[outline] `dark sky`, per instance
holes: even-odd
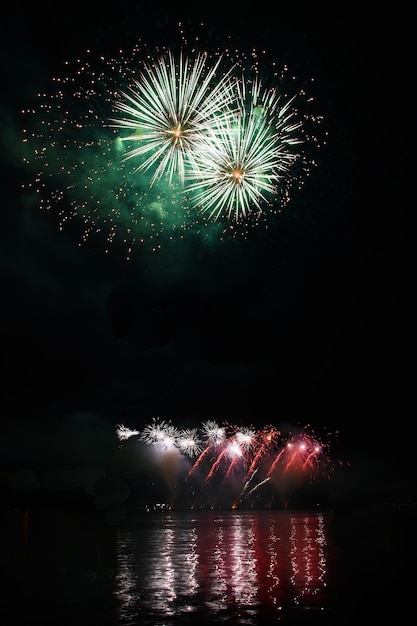
[[[6,11],[2,27],[2,156],[3,187],[1,240],[3,401],[2,427],[15,442],[28,425],[42,424],[52,428],[83,413],[98,426],[121,423],[139,428],[155,416],[189,427],[209,418],[245,424],[310,424],[318,432],[338,432],[344,455],[356,450],[409,467],[409,428],[412,381],[409,362],[413,316],[412,312],[411,231],[406,208],[397,190],[390,161],[396,158],[391,102],[398,88],[389,66],[384,23],[336,9],[324,12],[313,4],[279,6],[273,14],[262,8],[254,13],[213,11],[213,5],[185,10],[147,3],[121,2],[108,5],[72,3],[58,13],[19,2]],[[182,17],[189,31],[202,20],[218,46],[231,33],[244,49],[264,47],[301,76],[314,76],[317,101],[328,131],[327,146],[318,153],[319,165],[268,234],[255,233],[247,244],[202,249],[191,242],[151,260],[144,258],[129,263],[115,253],[106,256],[94,245],[80,248],[71,230],[59,232],[51,216],[28,207],[20,187],[25,173],[19,161],[19,113],[60,69],[64,61],[84,52],[87,47],[110,52],[133,45],[137,37],[169,45],[169,32]],[[401,450],[392,451],[393,442],[399,439]]]

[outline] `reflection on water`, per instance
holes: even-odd
[[[14,624],[37,620],[56,626],[168,626],[201,622],[254,625],[268,624],[349,625],[365,615],[374,620],[375,613],[386,616],[388,605],[396,611],[407,602],[407,589],[414,591],[415,583],[410,577],[415,562],[400,555],[408,554],[415,529],[407,533],[409,540],[400,532],[387,535],[379,531],[374,517],[372,527],[366,526],[367,518],[351,515],[348,528],[340,536],[342,519],[338,523],[339,548],[334,543],[335,530],[330,513],[291,511],[160,513],[129,515],[120,527],[110,527],[96,514],[39,510],[31,512],[6,510],[1,513],[0,541],[3,575],[0,590],[0,613],[3,624]]]
[[[154,624],[157,617],[164,624],[164,619],[195,614],[218,621],[229,621],[233,623],[256,624],[261,619],[281,618],[288,613],[321,613],[330,609],[332,604],[333,549],[328,539],[328,521],[322,513],[281,512],[229,513],[167,514],[131,522],[118,533],[118,564],[115,585],[115,594],[119,601],[120,624]]]

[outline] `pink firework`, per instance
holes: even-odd
[[[236,426],[228,423],[223,425],[209,419],[199,428],[179,429],[170,422],[156,418],[141,431],[131,430],[119,425],[117,431],[120,440],[137,434],[142,442],[154,448],[158,456],[157,469],[169,467],[176,472],[174,479],[176,492],[193,500],[192,508],[197,504],[202,507],[213,506],[213,502],[220,502],[220,506],[227,506],[227,498],[231,508],[236,508],[241,504],[249,505],[248,499],[261,503],[266,497],[269,503],[274,499],[274,493],[278,494],[283,501],[288,502],[288,494],[305,484],[321,477],[328,478],[334,467],[326,445],[307,426],[293,432],[269,425],[257,430],[251,427]],[[166,464],[162,463],[166,454]],[[182,480],[185,488],[181,489]]]

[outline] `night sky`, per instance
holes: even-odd
[[[278,7],[274,15],[263,9],[249,15],[239,11],[224,14],[208,5],[186,10],[147,3],[119,2],[112,7],[74,2],[56,13],[19,2],[5,12],[2,28],[1,99],[2,225],[0,232],[2,302],[2,454],[8,464],[42,463],[49,454],[54,464],[73,442],[84,441],[83,462],[109,437],[116,423],[139,429],[156,416],[182,426],[197,426],[206,418],[248,425],[309,424],[319,435],[338,434],[337,456],[374,460],[379,468],[411,478],[410,406],[413,402],[410,359],[413,322],[411,253],[413,232],[403,199],[397,191],[392,162],[399,151],[390,100],[398,98],[397,83],[389,66],[385,30],[370,17],[318,9],[312,4]],[[328,134],[327,145],[317,152],[318,166],[268,232],[254,231],[248,241],[202,247],[193,237],[154,255],[140,255],[127,262],[118,243],[107,256],[97,241],[80,247],[75,225],[60,233],[53,215],[35,210],[20,187],[28,174],[20,161],[21,109],[32,106],[37,91],[47,90],[51,77],[60,74],[63,63],[90,48],[110,54],[133,45],[136,39],[169,45],[170,34],[181,19],[189,30],[202,21],[217,47],[231,34],[241,49],[264,48],[303,80],[313,75],[316,102]]]

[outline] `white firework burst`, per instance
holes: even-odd
[[[245,78],[237,83],[238,91],[239,113],[225,118],[225,123],[220,127],[212,129],[205,147],[196,156],[193,168],[187,169],[186,180],[188,184],[187,191],[194,193],[193,200],[203,213],[208,213],[210,219],[217,220],[221,215],[230,220],[242,221],[252,213],[262,213],[264,204],[270,206],[281,193],[285,193],[279,186],[285,182],[291,167],[298,158],[296,147],[302,142],[297,132],[301,125],[292,106],[293,98],[283,102],[276,89],[267,90],[263,88],[259,79],[254,80],[250,92],[246,87]]]
[[[135,436],[140,434],[139,430],[131,429],[123,425],[117,425],[116,432],[119,439],[120,440],[128,440],[130,437]]]
[[[217,71],[221,62],[220,56],[213,65],[209,65],[207,53],[198,53],[193,61],[181,53],[177,59],[171,51],[167,51],[152,64],[144,64],[144,68],[128,90],[120,93],[121,99],[116,101],[115,108],[123,114],[121,118],[112,120],[114,127],[131,131],[127,136],[121,137],[122,141],[137,144],[127,152],[125,159],[138,159],[137,171],[147,171],[150,167],[154,171],[149,185],[164,176],[172,183],[175,176],[179,178],[180,184],[184,184],[185,164],[188,160],[194,167],[194,155],[201,150],[201,140],[215,127],[220,129],[230,113],[228,106],[235,98],[231,70],[218,76]]]
[[[202,449],[202,442],[198,435],[198,428],[193,428],[191,429],[186,429],[181,431],[178,440],[178,446],[181,452],[191,457],[197,457],[201,453]]]
[[[210,445],[217,445],[221,443],[225,440],[226,436],[226,432],[224,427],[219,426],[214,420],[208,420],[203,423],[202,427],[205,437]]]
[[[256,432],[253,428],[243,427],[236,432],[235,437],[236,441],[246,450],[248,450],[252,448],[254,444],[256,437]]]
[[[141,440],[150,445],[153,445],[164,451],[173,449],[178,447],[178,438],[180,434],[179,430],[169,422],[155,418],[151,423],[144,428],[141,434]]]

